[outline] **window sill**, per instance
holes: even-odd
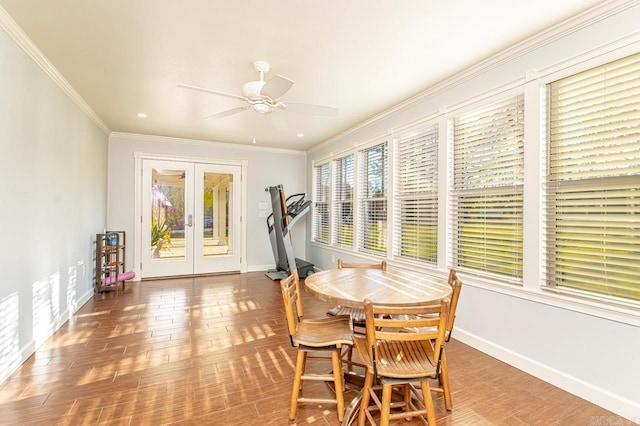
[[[463,284],[498,293],[579,313],[634,326],[640,328],[640,309],[629,304],[629,306],[619,303],[597,300],[584,296],[569,294],[551,289],[543,288],[529,288],[499,283],[491,283],[465,273],[458,273]]]

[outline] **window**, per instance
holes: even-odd
[[[452,211],[453,218],[452,240],[453,264],[461,270],[470,270],[480,274],[520,280],[522,276],[522,231],[524,160],[524,101],[522,95],[461,116],[454,120],[453,146]]]
[[[547,163],[547,192],[548,213],[545,218],[545,229],[548,257],[546,261],[546,285],[553,288],[574,290],[627,299],[640,300],[640,178],[640,53],[548,84],[549,129]]]
[[[334,244],[345,247],[353,247],[353,209],[354,185],[354,155],[352,154],[333,161],[334,167],[333,213],[333,226]]]
[[[330,186],[329,163],[325,163],[314,167],[314,204],[313,233],[314,241],[329,244],[329,196]]]
[[[360,151],[361,161],[358,198],[360,211],[359,216],[359,251],[386,256],[387,212],[387,178],[388,156],[387,142]]]
[[[394,256],[402,258],[436,264],[437,260],[438,182],[438,127],[435,125],[428,129],[417,133],[400,136],[397,141],[396,166],[395,217],[394,235],[396,243]]]

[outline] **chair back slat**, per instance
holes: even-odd
[[[297,269],[292,269],[291,274],[287,278],[280,280],[281,291],[283,299],[288,332],[290,336],[294,336],[296,331],[298,322],[303,315],[302,305],[299,292],[299,282]]]
[[[456,278],[457,280],[457,273],[456,269],[452,268],[451,268],[449,273],[448,280],[449,285],[453,286],[453,283]]]
[[[438,363],[440,355],[440,348],[444,342],[445,332],[449,310],[449,302],[446,298],[437,304],[405,307],[389,307],[375,304],[367,298],[364,303],[367,340],[371,358],[375,359],[374,349],[379,341],[409,341],[422,342],[426,344],[433,344],[434,362]],[[406,332],[407,327],[416,328],[416,332]]]
[[[447,340],[448,341],[450,337],[454,324],[455,319],[455,315],[460,295],[462,283],[454,274],[454,279],[452,283],[450,283],[452,286],[452,293],[450,301],[449,313],[446,326]]]
[[[346,263],[341,260],[343,259],[338,259],[337,263],[338,269],[352,268],[369,269],[380,269],[386,272],[387,268],[387,261],[382,261],[379,263]]]

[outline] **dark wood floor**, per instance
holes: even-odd
[[[85,425],[150,425],[173,424],[214,425],[288,425],[288,407],[295,355],[285,330],[282,302],[278,285],[260,273],[151,281],[129,284],[124,294],[107,293],[92,299],[0,387],[0,424]],[[446,413],[441,396],[435,400],[438,425],[561,425],[631,424],[609,412],[520,371],[452,339],[447,347],[454,411]],[[329,406],[301,406],[295,424],[338,425],[334,407]],[[323,316],[328,306],[305,294],[305,316]],[[312,392],[329,393],[328,389],[320,382]],[[397,423],[407,425],[420,424],[415,420]],[[328,363],[314,368],[327,369]],[[350,400],[356,392],[346,393]]]

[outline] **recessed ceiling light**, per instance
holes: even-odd
[[[304,137],[304,133],[297,133],[297,137],[302,138]]]
[[[136,115],[140,118],[147,118],[148,116],[147,114],[143,113],[139,113]]]

